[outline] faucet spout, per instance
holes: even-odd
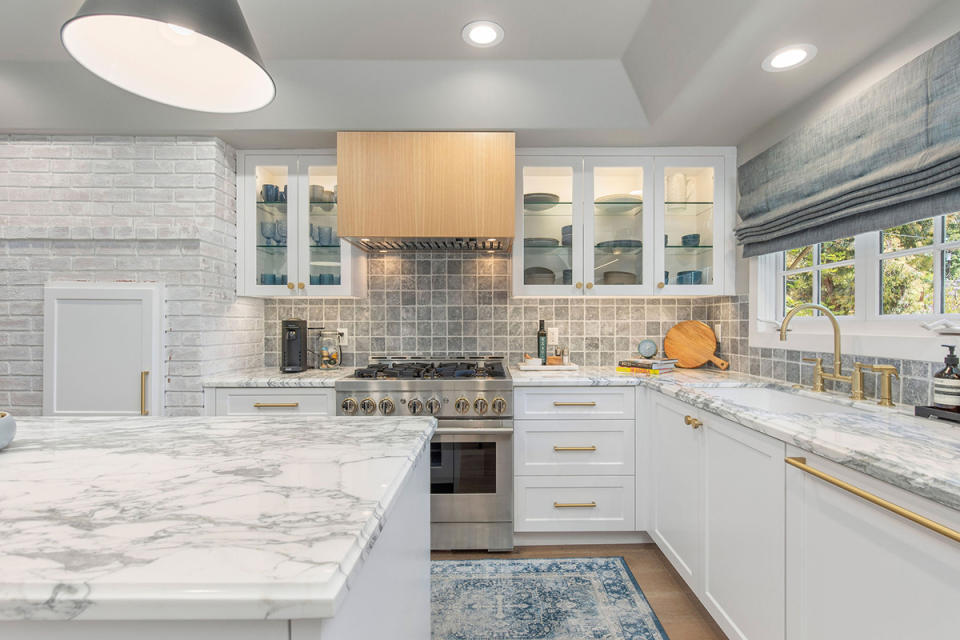
[[[787,313],[782,322],[780,328],[780,341],[786,341],[788,326],[790,322],[799,312],[807,309],[819,311],[830,320],[833,329],[834,345],[834,351],[833,374],[836,378],[842,378],[841,357],[841,336],[840,327],[836,317],[829,309],[819,304],[805,303],[794,307]]]

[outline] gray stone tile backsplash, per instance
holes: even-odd
[[[612,365],[635,352],[638,341],[648,338],[660,344],[666,331],[678,321],[694,319],[706,322],[719,331],[719,355],[730,362],[732,370],[809,385],[813,366],[800,360],[804,357],[823,357],[825,364],[832,362],[832,354],[803,352],[789,349],[762,349],[749,347],[749,309],[747,296],[616,298],[511,298],[510,259],[505,257],[449,252],[388,254],[368,258],[368,295],[365,299],[317,298],[267,300],[265,306],[265,365],[278,366],[280,320],[291,317],[306,318],[310,327],[335,327],[348,330],[351,343],[344,348],[344,367],[365,365],[371,356],[428,353],[438,356],[461,354],[504,354],[512,364],[525,354],[535,352],[538,321],[559,329],[560,344],[569,347],[573,362],[583,365]],[[930,404],[933,362],[858,357],[859,362],[895,364],[901,372],[901,380],[894,380],[894,401],[906,404]],[[878,374],[868,373],[865,380],[867,395],[875,396]],[[845,372],[852,367],[852,356],[844,361]]]

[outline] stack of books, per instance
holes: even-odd
[[[635,359],[623,360],[618,363],[617,372],[635,374],[658,375],[674,370],[677,359],[659,359],[637,358]]]

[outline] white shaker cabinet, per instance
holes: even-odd
[[[704,453],[704,526],[703,603],[731,640],[782,640],[784,636],[784,489],[785,475],[783,462],[786,446],[783,442],[706,412],[702,412]]]
[[[65,283],[49,283],[44,290],[44,335],[43,414],[50,416],[114,416],[163,415],[162,328],[162,288],[155,284],[97,283]]]
[[[955,640],[960,634],[960,544],[801,469],[786,465],[786,566],[787,640],[849,640],[856,637],[873,640]],[[960,530],[960,513],[814,455],[789,446],[788,456],[804,459],[807,466],[955,530]]]
[[[697,594],[702,570],[703,490],[703,436],[701,428],[693,428],[700,415],[695,408],[660,394],[651,394],[650,431],[652,461],[649,480],[652,486],[652,501],[650,535],[677,571]]]

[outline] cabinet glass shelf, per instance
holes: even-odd
[[[641,255],[643,251],[642,247],[607,247],[595,246],[594,249],[595,253],[599,254],[618,255]]]
[[[672,216],[695,216],[712,212],[714,202],[665,202],[666,208],[666,214]]]
[[[694,246],[670,246],[666,246],[665,248],[670,254],[683,256],[684,255],[702,255],[711,252],[714,247],[706,245]]]

